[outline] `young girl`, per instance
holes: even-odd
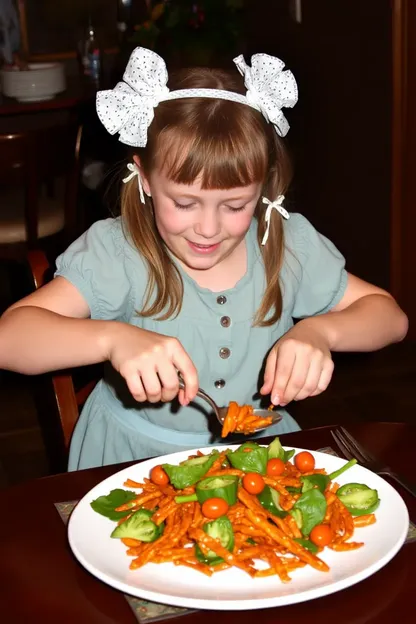
[[[168,78],[164,61],[152,52],[138,47],[133,53],[121,84],[98,95],[97,108],[101,121],[112,134],[118,132],[123,143],[136,147],[122,193],[122,217],[97,222],[58,258],[55,280],[11,307],[0,320],[0,367],[29,374],[99,362],[109,362],[106,374],[87,401],[72,437],[69,470],[139,458],[208,445],[217,439],[211,431],[214,420],[205,404],[194,398],[199,385],[221,406],[232,400],[257,406],[262,399],[282,408],[283,420],[262,434],[280,434],[300,428],[283,408],[291,401],[316,395],[327,389],[333,370],[331,351],[375,350],[405,337],[408,320],[390,294],[346,272],[343,255],[300,214],[288,214],[282,204],[291,173],[281,137],[289,130],[281,108],[297,103],[296,81],[280,60],[267,55],[255,55],[249,68],[241,57],[234,59],[246,86],[238,75],[210,69],[191,69]],[[178,370],[185,380],[185,392],[178,389]]]

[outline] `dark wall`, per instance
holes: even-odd
[[[301,212],[334,241],[346,256],[348,270],[384,287],[389,286],[389,264],[391,165],[391,10],[389,0],[302,0],[302,23],[296,23],[289,10],[292,3],[288,0],[264,0],[260,3],[248,0],[247,33],[249,52],[265,52],[280,56],[294,73],[299,85],[299,104],[287,114],[292,127],[288,135],[288,144],[292,150],[295,163],[295,176],[292,190],[295,209]]]
[[[77,43],[88,23],[89,16],[93,18],[94,23],[99,29],[104,45],[108,47],[115,45],[117,41],[117,0],[25,0],[25,6],[30,54],[57,53],[66,53],[75,51]]]

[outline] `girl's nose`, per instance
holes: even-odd
[[[203,209],[199,212],[197,220],[194,226],[195,233],[207,239],[210,239],[215,237],[219,234],[220,230],[220,220],[217,210]]]

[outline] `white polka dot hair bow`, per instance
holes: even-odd
[[[237,68],[244,77],[247,90],[246,95],[218,89],[186,89],[171,91],[167,88],[168,75],[165,63],[159,55],[148,49],[137,47],[132,53],[123,76],[123,81],[118,83],[115,88],[98,92],[96,103],[98,116],[109,133],[113,135],[119,132],[119,140],[128,145],[136,147],[144,147],[147,142],[147,132],[154,116],[154,108],[162,101],[192,97],[220,98],[245,104],[261,112],[267,120],[273,124],[277,133],[281,136],[285,136],[289,128],[289,124],[281,111],[281,107],[292,107],[296,104],[298,95],[296,82],[290,70],[282,71],[284,64],[280,59],[264,54],[257,54],[251,57],[251,68],[246,64],[242,55],[234,59]]]
[[[286,136],[290,126],[281,110],[284,107],[293,107],[297,103],[298,97],[297,84],[291,70],[282,71],[285,63],[278,58],[265,54],[256,54],[251,57],[251,68],[246,64],[242,55],[233,60],[242,75],[247,89],[246,97],[248,102],[258,108],[266,119],[273,124],[279,136]]]

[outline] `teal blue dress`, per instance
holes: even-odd
[[[58,258],[56,276],[62,276],[75,286],[88,303],[92,319],[117,320],[149,330],[178,338],[196,366],[200,384],[219,405],[226,405],[231,401],[258,406],[261,400],[258,391],[262,384],[261,371],[268,353],[276,341],[292,327],[293,320],[325,313],[341,300],[348,282],[344,258],[330,241],[315,230],[304,216],[293,213],[285,224],[286,249],[280,277],[283,294],[283,312],[279,321],[271,327],[253,327],[252,322],[265,288],[264,266],[257,240],[257,223],[254,219],[246,236],[247,256],[247,271],[234,288],[219,293],[201,287],[179,267],[184,283],[183,306],[178,316],[165,321],[140,317],[137,312],[141,309],[147,281],[147,268],[141,256],[124,235],[121,218],[98,221]],[[221,443],[216,422],[207,405],[198,399],[187,407],[181,407],[178,402],[155,404],[135,402],[122,379],[108,363],[104,378],[88,398],[75,429],[70,448],[69,471],[148,457]],[[278,435],[299,429],[298,425],[286,410],[282,410],[283,420],[260,435]]]

